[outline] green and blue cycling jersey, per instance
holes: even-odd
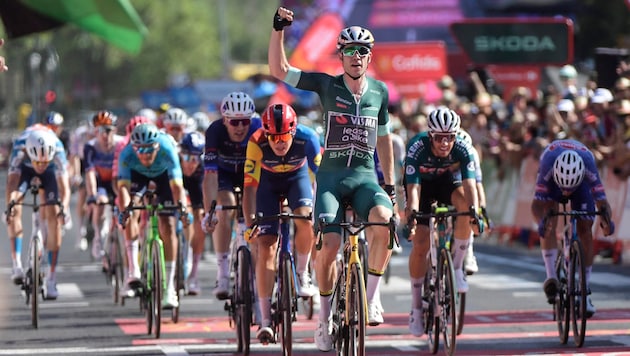
[[[317,185],[315,204],[315,216],[323,218],[328,222],[339,222],[343,212],[342,199],[348,199],[358,216],[366,221],[371,208],[377,205],[393,208],[391,200],[379,185],[376,177],[374,156],[378,137],[388,135],[390,131],[389,115],[387,110],[389,97],[387,87],[383,82],[367,77],[360,97],[356,98],[346,85],[343,75],[332,76],[325,73],[315,72],[304,72],[292,66],[283,80],[288,84],[300,89],[316,92],[319,96],[323,108],[324,134],[324,150],[321,163],[316,177]],[[338,232],[336,228],[328,227],[323,232]]]
[[[452,149],[448,156],[443,158],[435,156],[432,152],[431,147],[431,141],[427,130],[418,134],[410,139],[407,145],[407,153],[405,161],[405,178],[406,184],[421,184],[423,180],[428,181],[433,180],[449,171],[456,177],[460,179],[477,179],[475,157],[472,146],[460,139],[456,139]]]

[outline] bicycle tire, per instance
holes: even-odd
[[[359,247],[358,251],[362,266],[363,276],[364,281],[367,281],[368,277],[368,272],[369,250],[367,241],[363,238],[360,238],[358,242],[359,242]]]
[[[152,310],[154,321],[154,330],[155,338],[160,338],[161,334],[162,300],[162,295],[164,282],[162,273],[163,269],[163,258],[161,254],[159,241],[157,239],[153,241],[153,267],[152,271],[153,275],[153,282],[151,291],[153,302],[153,310]]]
[[[153,325],[154,321],[153,316],[153,308],[154,310],[152,295],[152,285],[154,281],[152,273],[154,262],[151,261],[152,257],[152,245],[145,245],[143,248],[141,270],[143,285],[142,291],[139,303],[140,304],[140,308],[145,314],[147,330],[147,335],[151,335],[153,330]]]
[[[441,308],[440,320],[441,330],[443,336],[444,342],[445,353],[450,356],[455,354],[456,347],[457,325],[456,304],[455,297],[456,299],[457,289],[455,279],[455,274],[450,251],[446,249],[441,249],[438,268],[438,276],[440,276],[440,283],[438,283],[438,292]]]
[[[434,280],[436,272],[431,265],[429,260],[429,266],[425,274],[425,278],[423,287],[423,318],[425,330],[425,334],[427,334],[427,345],[430,353],[435,354],[437,353],[439,346],[439,319],[436,314],[436,297],[435,282]],[[426,308],[424,305],[426,301]]]
[[[367,303],[365,286],[363,276],[357,265],[353,264],[350,268],[350,287],[347,293],[347,314],[351,320],[347,320],[348,336],[348,341],[345,348],[345,355],[360,356],[365,356],[365,345],[367,310],[366,312]]]
[[[559,337],[561,344],[566,344],[568,340],[570,312],[568,292],[565,265],[565,260],[563,255],[559,254],[556,259],[556,276],[559,283],[558,297],[553,305],[554,315],[554,319],[556,320]]]
[[[118,228],[114,227],[114,231],[111,232],[111,249],[112,251],[110,255],[114,257],[113,258],[109,265],[111,272],[113,280],[112,279],[114,290],[114,303],[117,305],[122,298],[120,292],[122,288],[124,282],[123,269],[123,263],[122,250],[117,229]]]
[[[38,295],[40,292],[41,287],[40,284],[40,271],[39,244],[37,240],[32,241],[31,251],[32,255],[31,256],[32,261],[31,272],[31,285],[30,292],[31,316],[32,326],[37,329],[39,322],[39,299]]]
[[[281,276],[279,281],[278,292],[279,294],[277,299],[281,316],[280,321],[280,334],[282,338],[281,342],[282,346],[282,356],[291,356],[292,352],[292,327],[294,307],[294,292],[295,288],[293,284],[294,280],[294,272],[290,257],[288,254],[282,254],[281,261]]]
[[[458,291],[456,300],[457,308],[457,335],[460,335],[462,333],[465,322],[466,297],[466,293],[459,293]]]
[[[233,297],[235,300],[236,311],[234,316],[235,320],[238,346],[237,345],[238,352],[242,352],[245,355],[249,355],[250,351],[251,337],[251,330],[253,306],[253,291],[252,286],[253,278],[251,253],[245,246],[241,246],[237,251],[235,292]]]
[[[584,254],[580,240],[574,240],[571,245],[570,252],[569,280],[570,292],[570,299],[571,321],[572,325],[574,342],[577,347],[582,347],[584,343],[587,322],[586,309],[587,290],[585,276],[586,274],[584,262]]]
[[[333,345],[336,352],[337,356],[343,356],[343,351],[348,338],[345,318],[345,300],[346,296],[345,289],[345,277],[346,269],[338,267],[337,276],[332,297],[331,310],[333,329]]]
[[[184,282],[184,252],[183,233],[177,233],[177,242],[178,240],[177,248],[176,263],[175,267],[176,271],[175,276],[175,291],[178,301],[180,300],[181,292],[185,287]],[[171,309],[171,319],[174,323],[178,323],[179,319],[179,305],[176,307]]]

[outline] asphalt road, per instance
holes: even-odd
[[[91,262],[87,251],[78,251],[73,247],[77,232],[76,225],[65,233],[58,272],[58,285],[60,296],[56,301],[41,302],[39,329],[32,329],[29,310],[19,289],[10,282],[10,257],[6,229],[0,229],[0,244],[3,252],[0,256],[0,282],[4,283],[0,291],[0,355],[236,355],[235,333],[231,328],[223,303],[214,299],[211,294],[216,269],[214,259],[209,254],[202,262],[200,273],[203,290],[201,295],[183,297],[180,321],[176,324],[165,317],[162,322],[162,337],[158,340],[147,334],[144,317],[140,312],[137,300],[127,300],[124,306],[114,304],[110,287],[106,282],[98,263]],[[480,271],[469,278],[470,289],[467,299],[467,311],[464,332],[458,339],[457,349],[459,355],[520,355],[529,354],[630,355],[630,270],[627,266],[613,265],[607,260],[598,261],[592,276],[593,300],[599,311],[588,323],[585,345],[580,349],[575,348],[570,338],[568,345],[560,345],[551,310],[542,293],[543,267],[539,251],[517,246],[498,245],[489,239],[475,243]],[[403,253],[392,259],[392,276],[388,284],[382,286],[382,299],[385,310],[385,324],[368,329],[368,355],[428,355],[426,337],[417,338],[410,335],[407,324],[411,298],[407,267],[408,243]],[[307,320],[302,313],[294,324],[294,355],[320,355],[313,343],[314,320]],[[252,328],[252,355],[278,355],[280,345],[261,345],[254,338],[256,328]],[[5,182],[5,173],[1,172],[0,180]]]

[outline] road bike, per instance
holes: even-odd
[[[253,318],[255,298],[254,279],[254,268],[252,255],[247,243],[244,239],[243,234],[247,228],[244,221],[241,205],[242,199],[242,192],[240,187],[235,187],[233,191],[236,198],[236,205],[217,205],[215,200],[212,202],[209,214],[210,219],[214,219],[216,211],[227,210],[236,210],[237,218],[236,228],[230,246],[230,275],[234,276],[231,292],[225,304],[224,309],[228,312],[230,319],[230,325],[235,327],[237,339],[237,352],[249,355],[251,339],[251,327],[253,323]]]
[[[328,223],[321,217],[318,222],[319,235],[317,245],[318,250],[321,249],[323,236],[322,232],[328,226],[342,227],[343,235],[342,257],[338,255],[337,277],[334,285],[332,299],[333,343],[338,355],[348,356],[346,355],[365,356],[366,323],[368,318],[367,311],[368,306],[367,301],[365,271],[364,262],[367,266],[367,255],[361,256],[360,252],[361,248],[359,236],[365,229],[371,226],[387,226],[390,232],[388,248],[391,250],[397,241],[395,231],[396,225],[393,217],[388,222],[347,221],[345,213],[340,223]],[[343,201],[344,207],[349,207],[348,203]],[[363,252],[367,252],[367,248]]]
[[[20,196],[15,200],[11,200],[7,207],[7,216],[13,216],[13,210],[15,206],[19,205],[32,208],[32,226],[28,249],[28,267],[21,288],[25,297],[26,305],[30,305],[31,311],[31,323],[34,328],[38,328],[39,322],[39,302],[38,293],[44,298],[42,284],[44,280],[44,275],[42,257],[44,250],[44,244],[42,232],[42,222],[40,214],[40,208],[50,205],[58,205],[61,209],[60,215],[64,214],[62,206],[60,202],[38,203],[39,190],[42,189],[42,185],[38,183],[30,183],[24,182],[19,187]],[[32,197],[32,203],[23,202],[29,192]]]
[[[474,212],[457,212],[453,206],[440,206],[434,202],[431,206],[431,213],[420,213],[413,210],[408,219],[412,220],[429,219],[429,225],[430,247],[428,256],[429,267],[425,275],[423,290],[423,317],[425,332],[428,336],[428,344],[430,352],[434,354],[438,352],[440,335],[443,335],[445,352],[449,355],[455,355],[457,336],[462,332],[464,324],[466,293],[461,293],[457,291],[455,275],[451,253],[451,247],[454,218],[460,216],[474,216]]]
[[[584,343],[587,320],[586,309],[587,297],[591,292],[587,287],[586,282],[585,259],[583,247],[577,232],[577,221],[579,217],[591,217],[597,215],[604,215],[605,211],[585,211],[567,210],[566,204],[563,204],[563,211],[550,211],[546,217],[562,216],[564,223],[562,245],[555,263],[556,276],[559,283],[559,289],[553,304],[554,319],[557,323],[559,337],[562,344],[566,344],[568,340],[569,328],[572,328],[574,342],[577,347],[582,347]]]
[[[140,300],[140,308],[145,314],[148,335],[154,334],[156,339],[161,337],[162,302],[162,297],[167,287],[164,247],[158,227],[158,214],[163,213],[179,213],[181,209],[180,205],[166,206],[158,202],[156,192],[145,187],[134,195],[144,204],[137,204],[133,201],[125,208],[127,217],[134,210],[146,210],[148,214],[148,223],[147,234],[143,242],[140,264],[141,276],[140,286],[136,293]],[[177,307],[171,309],[171,317],[174,323],[179,313],[179,302]]]
[[[285,198],[281,198],[279,203],[281,213],[267,216],[258,213],[253,223],[252,231],[256,231],[262,223],[276,221],[279,223],[278,230],[278,242],[279,246],[276,258],[277,263],[276,272],[275,292],[271,304],[271,315],[272,327],[275,331],[276,339],[266,341],[276,343],[279,334],[281,336],[282,356],[292,356],[292,323],[297,320],[298,302],[298,295],[297,288],[298,284],[295,260],[291,250],[291,224],[293,220],[312,220],[312,215],[298,215],[286,212],[282,212],[284,207],[283,202]]]

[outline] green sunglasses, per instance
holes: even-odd
[[[349,47],[344,47],[341,51],[343,55],[344,56],[351,57],[355,56],[358,51],[359,56],[362,57],[366,56],[370,53],[370,49],[368,47],[362,46],[347,46]]]

